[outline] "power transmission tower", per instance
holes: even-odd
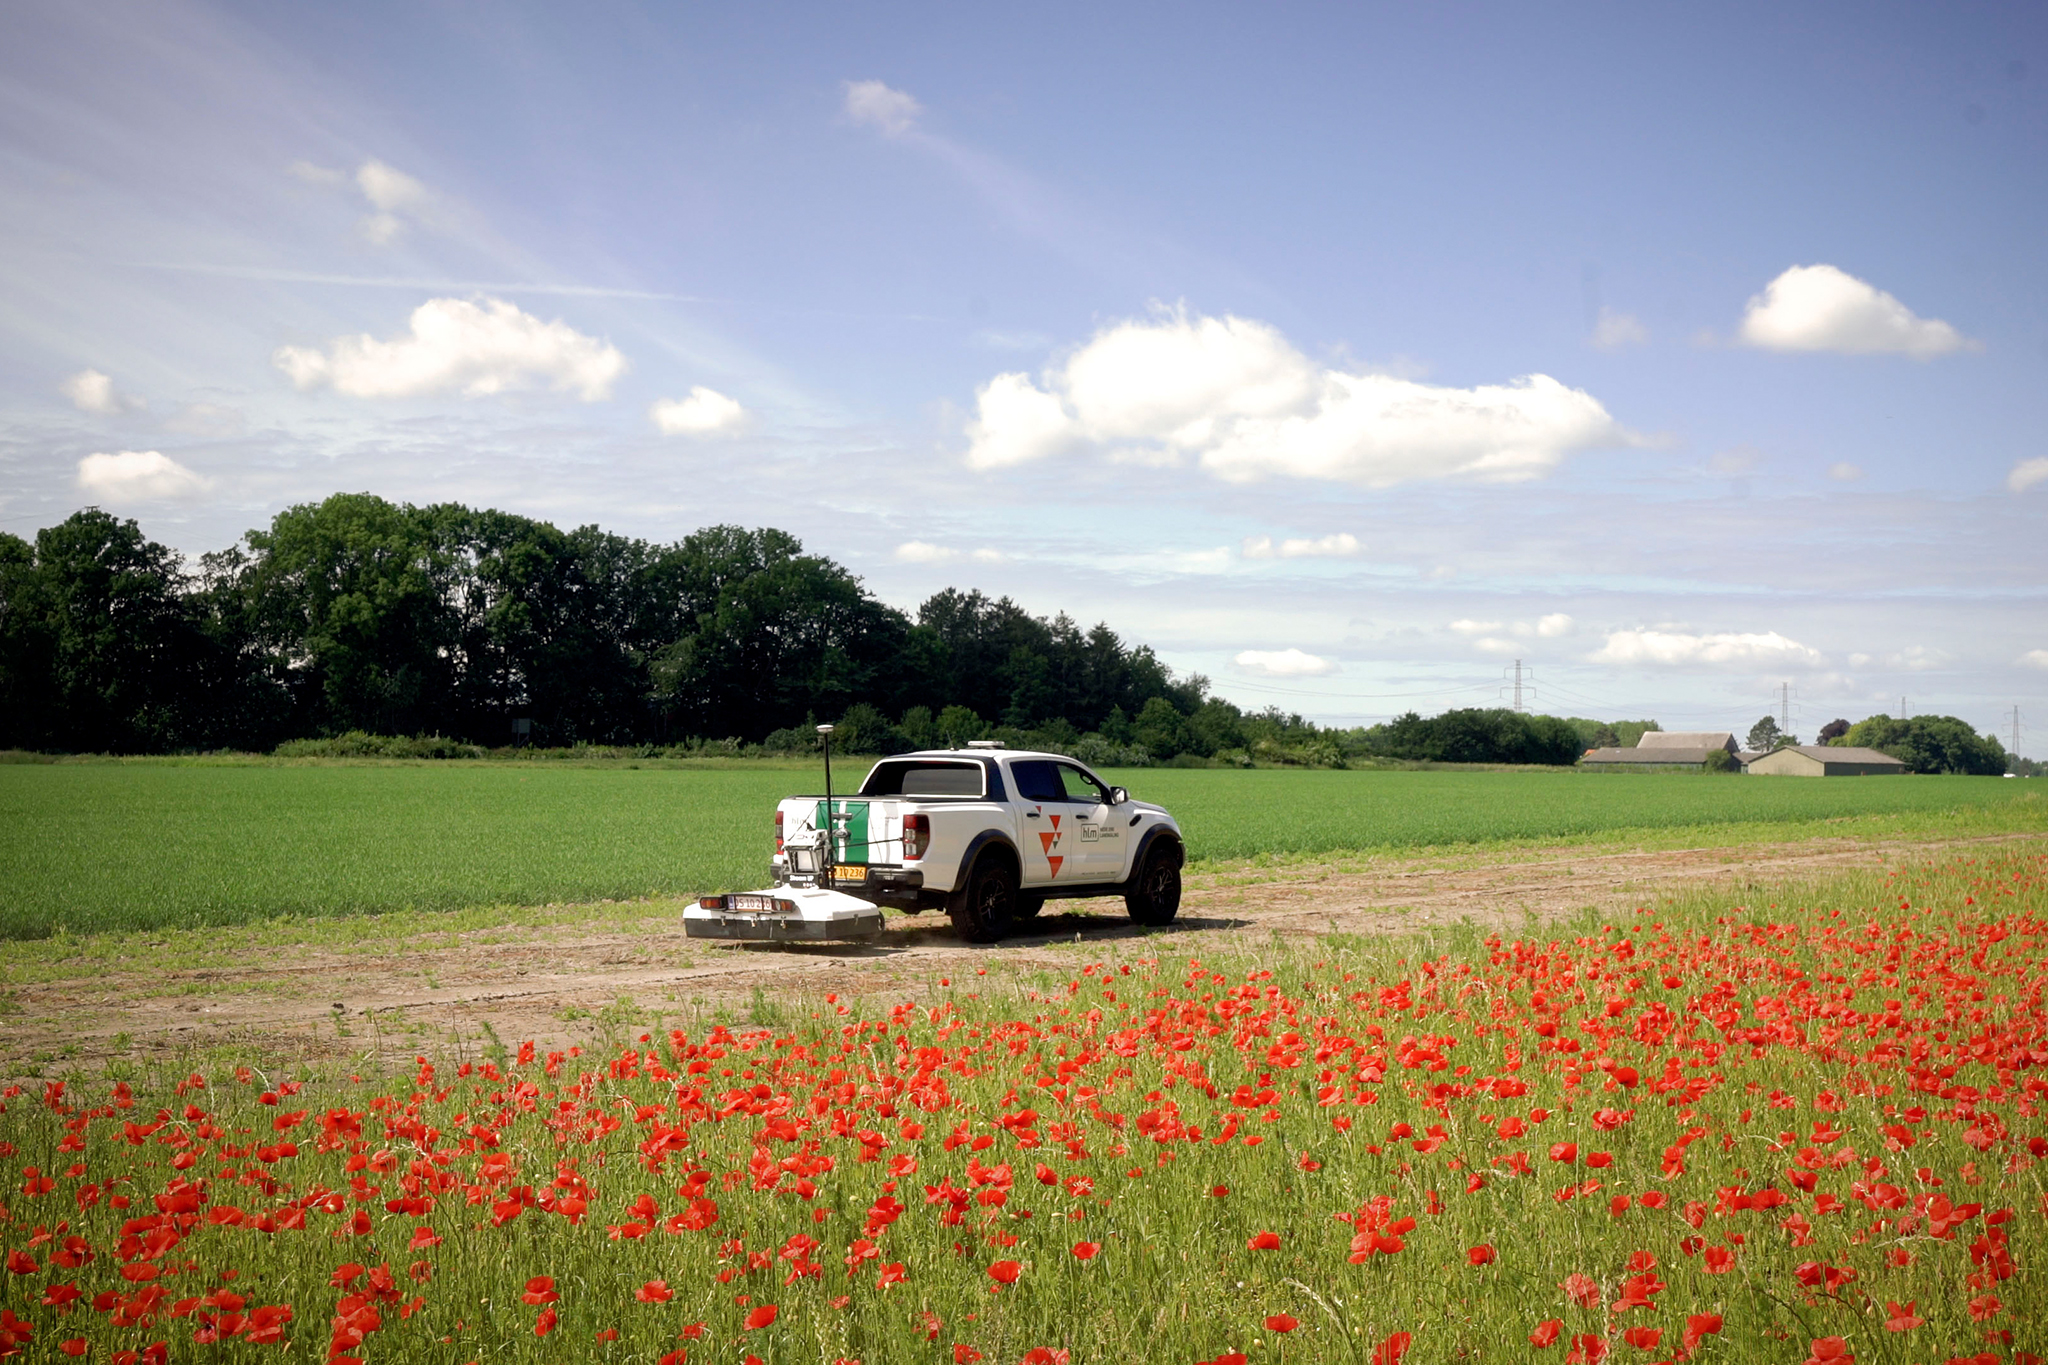
[[[2012,737],[2011,752],[2017,757],[2019,750],[2020,715],[2020,707],[2016,703],[2012,709],[2011,729]]]
[[[1907,719],[1906,710],[1907,710],[1906,697],[1902,695],[1899,718],[1902,722]]]
[[[1512,684],[1504,682],[1501,689],[1502,694],[1511,694],[1512,709],[1519,714],[1525,711],[1525,684],[1533,684],[1533,668],[1525,669],[1521,660],[1516,658],[1512,666]],[[1510,671],[1503,669],[1504,679]]]
[[[1789,682],[1781,682],[1781,708],[1780,729],[1781,733],[1789,735],[1791,731],[1789,716]]]

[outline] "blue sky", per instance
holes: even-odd
[[[95,502],[192,554],[224,546],[283,507],[340,490],[482,504],[664,540],[717,521],[783,526],[905,607],[949,583],[1111,624],[1238,701],[1344,723],[1494,700],[1519,657],[1546,711],[1744,729],[1790,684],[1798,730],[1908,704],[2009,733],[2009,707],[2048,735],[2048,213],[2048,10],[2014,5],[1621,7],[867,6],[215,5],[12,4],[0,24],[0,528],[24,535]]]

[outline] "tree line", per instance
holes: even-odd
[[[950,716],[952,729],[1069,725],[1077,732],[1131,733],[1148,706],[1183,726],[1208,700],[1205,678],[1176,676],[1147,646],[1130,646],[1105,625],[1035,617],[1009,599],[945,589],[910,614],[877,600],[852,573],[780,530],[711,526],[667,545],[450,503],[414,508],[367,494],[341,494],[280,512],[269,525],[189,565],[130,521],[90,507],[28,539],[0,534],[0,747],[64,751],[267,750],[286,740],[348,733],[441,735],[492,746],[508,743],[518,720],[536,745],[665,743],[707,738],[751,744],[815,718]]]
[[[1657,722],[1546,717],[1501,709],[1459,709],[1349,729],[1324,728],[1274,707],[1248,713],[1101,624],[1035,616],[1010,599],[946,588],[908,612],[880,601],[851,572],[778,529],[713,526],[664,544],[449,503],[415,508],[363,493],[288,508],[235,544],[188,563],[130,521],[90,507],[27,540],[0,532],[0,748],[63,752],[148,753],[336,745],[335,752],[452,753],[451,745],[495,750],[518,741],[539,746],[604,745],[725,752],[809,750],[817,721],[834,720],[842,749],[869,754],[997,737],[1014,746],[1056,749],[1099,764],[1282,762],[1334,767],[1372,759],[1570,765],[1587,748],[1629,743]],[[1923,717],[1879,736],[1877,716],[1852,741],[1898,750],[1921,770],[1997,771],[1965,725]],[[435,737],[394,747],[376,737]]]

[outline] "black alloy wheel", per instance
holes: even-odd
[[[1147,926],[1161,926],[1171,923],[1177,915],[1181,893],[1181,868],[1185,854],[1177,841],[1160,837],[1151,844],[1125,898],[1127,911],[1132,922]]]

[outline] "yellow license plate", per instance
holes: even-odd
[[[864,883],[867,878],[867,869],[863,867],[835,866],[833,874],[833,881],[841,883]]]

